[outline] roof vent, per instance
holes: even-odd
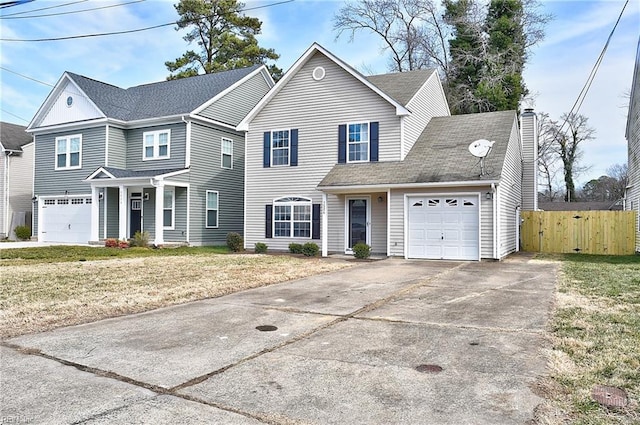
[[[325,76],[325,69],[322,67],[319,66],[315,68],[312,73],[312,78],[317,81],[318,81],[322,80]]]

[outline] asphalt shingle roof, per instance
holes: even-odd
[[[505,158],[507,147],[516,116],[516,111],[504,111],[500,112],[483,113],[432,118],[427,126],[403,161],[336,164],[320,183],[319,187],[362,185],[383,185],[444,182],[495,180],[499,178]],[[478,139],[487,139],[496,142],[484,161],[485,175],[480,175],[479,159],[471,155],[468,150],[469,144]]]
[[[176,115],[188,114],[255,70],[261,65],[174,80],[164,81],[124,89],[70,72],[66,72],[73,80],[107,117],[127,121]]]
[[[369,76],[365,77],[368,81],[374,85],[401,104],[405,106],[433,73],[437,71],[433,69],[418,70]]]
[[[113,175],[116,178],[138,178],[153,177],[170,173],[183,170],[185,169],[183,168],[161,169],[151,170],[136,171],[111,167],[101,167],[106,171]]]
[[[31,135],[25,131],[26,127],[10,123],[2,122],[0,124],[0,142],[4,148],[4,149],[16,151],[22,151],[21,146],[29,143],[33,140]]]

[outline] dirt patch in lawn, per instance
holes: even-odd
[[[192,255],[173,257],[153,257],[92,261],[5,266],[0,268],[0,338],[47,330],[58,327],[88,322],[211,297],[216,297],[238,291],[309,276],[352,266],[348,262],[314,258],[304,259],[285,256],[255,255],[238,254],[234,255]]]

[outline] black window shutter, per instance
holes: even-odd
[[[321,205],[319,204],[313,204],[312,207],[312,239],[320,239],[320,210]]]
[[[377,162],[379,157],[378,153],[379,149],[379,122],[370,122],[370,162]]]
[[[339,132],[338,155],[338,163],[346,163],[347,147],[347,133],[346,135],[347,130],[346,125],[339,125]]]
[[[298,129],[292,129],[291,132],[290,143],[291,141],[290,152],[290,166],[297,166],[298,164]]]
[[[270,167],[270,163],[271,143],[271,133],[269,132],[264,132],[263,155],[263,167],[267,168]]]
[[[273,206],[268,204],[267,206],[266,204],[265,226],[265,237],[268,238],[272,238],[272,220]]]

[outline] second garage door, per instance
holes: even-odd
[[[45,242],[87,243],[90,239],[91,221],[91,198],[87,197],[69,197],[71,198],[44,199],[41,211],[42,239]]]
[[[417,196],[408,198],[408,258],[465,260],[479,260],[479,202],[477,196]]]

